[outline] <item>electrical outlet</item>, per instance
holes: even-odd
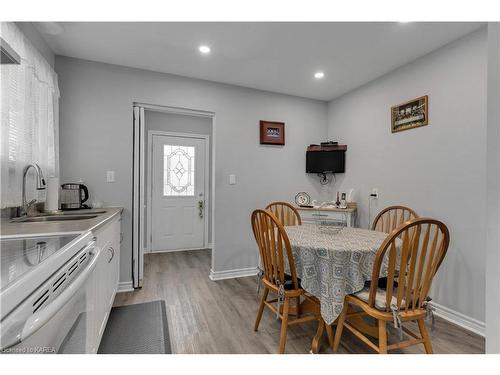
[[[378,188],[373,188],[372,191],[371,195],[374,199],[378,199],[379,197],[379,195]]]

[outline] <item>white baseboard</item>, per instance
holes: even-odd
[[[128,292],[134,291],[133,285],[132,281],[127,281],[125,282],[119,282],[117,293]]]
[[[249,267],[251,268],[246,268],[230,270],[222,271],[214,271],[212,268],[210,272],[209,278],[213,281],[228,279],[243,277],[254,276],[258,274],[259,270],[257,267]]]
[[[456,311],[446,307],[433,302],[430,303],[435,309],[434,314],[439,317],[481,336],[485,338],[485,323]]]

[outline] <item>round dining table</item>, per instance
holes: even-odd
[[[286,226],[285,228],[291,244],[297,275],[304,290],[317,298],[320,303],[321,316],[324,324],[331,325],[341,313],[346,295],[355,293],[363,289],[366,282],[371,279],[374,259],[379,247],[387,237],[386,233],[359,228],[347,227],[332,229],[322,227],[316,224],[305,224],[294,226]],[[383,273],[385,267],[382,267],[382,276],[386,276]]]

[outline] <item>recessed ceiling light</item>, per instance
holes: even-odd
[[[202,45],[199,47],[199,51],[203,54],[209,54],[211,51],[210,47],[206,45]]]
[[[325,78],[324,77],[324,72],[320,71],[318,73],[317,71],[314,75],[314,78],[319,79]]]

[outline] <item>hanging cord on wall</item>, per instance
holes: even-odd
[[[368,214],[368,220],[367,229],[370,229],[371,215],[371,203],[372,199],[371,198],[371,194],[369,197]]]
[[[330,183],[333,179],[333,183],[334,185],[336,181],[335,174],[332,174],[332,178],[331,179],[329,178],[328,177],[326,173],[317,173],[318,177],[320,177],[320,184],[322,185],[326,185]]]
[[[372,194],[369,195],[368,215],[368,220],[367,229],[371,229],[371,206],[373,198],[377,196],[377,195],[372,193]]]
[[[320,184],[323,185],[327,185],[330,181],[327,176],[326,173],[317,173],[318,177],[320,177]]]

